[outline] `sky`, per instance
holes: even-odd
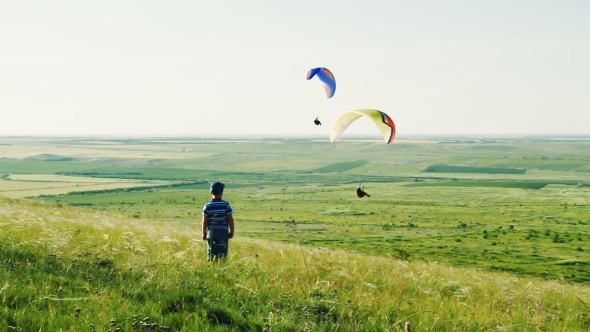
[[[429,1],[367,0],[214,0],[37,1],[29,0],[0,0],[0,136],[21,135],[48,136],[85,135],[145,136],[260,135],[300,135],[329,136],[331,124],[338,115],[351,109],[372,108],[386,112],[395,122],[398,136],[467,134],[474,135],[590,135],[590,1],[502,0]],[[326,66],[336,75],[337,87],[334,97],[328,100],[318,79],[305,80],[308,69]],[[381,135],[369,120],[359,119],[342,135]],[[323,125],[312,124],[317,115]]]

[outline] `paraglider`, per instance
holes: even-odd
[[[336,83],[335,78],[331,71],[326,68],[318,67],[319,68],[314,68],[308,71],[307,76],[307,81],[314,77],[316,77],[322,82],[327,98],[333,98],[336,88]]]
[[[318,116],[317,118],[316,116],[316,120],[315,118],[314,122],[316,125],[321,125],[321,123]]]
[[[343,133],[354,121],[363,116],[372,120],[380,130],[385,140],[386,144],[389,144],[393,142],[396,132],[395,124],[389,116],[383,112],[372,109],[362,109],[358,110],[355,110],[342,113],[334,122],[331,129],[331,142],[334,143],[338,142]]]
[[[365,196],[370,197],[370,195],[364,191],[364,185],[362,189],[361,190],[361,186],[359,183],[359,187],[358,185],[356,192],[357,190],[357,195],[359,198],[363,198]]]

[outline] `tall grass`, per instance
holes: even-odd
[[[171,331],[403,331],[408,321],[413,331],[529,331],[533,330],[562,331],[587,331],[590,327],[590,290],[587,286],[520,278],[506,274],[486,273],[472,269],[459,269],[433,263],[407,262],[385,257],[378,257],[237,237],[230,242],[230,258],[225,262],[209,263],[205,260],[205,244],[198,239],[198,227],[178,226],[50,203],[0,198],[0,319],[0,324],[12,331],[128,331],[142,330]]]

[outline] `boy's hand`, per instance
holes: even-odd
[[[232,239],[234,235],[233,231],[232,233],[231,231],[228,236],[229,239]]]
[[[202,237],[203,240],[207,240],[207,236],[205,233]]]

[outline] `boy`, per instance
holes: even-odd
[[[233,237],[234,231],[233,211],[228,201],[222,200],[223,191],[225,186],[222,182],[213,182],[210,187],[210,194],[213,198],[204,205],[202,213],[203,214],[202,225],[202,236],[203,240],[207,240],[207,259],[211,261],[214,257],[218,259],[227,257],[229,241],[227,241]]]

